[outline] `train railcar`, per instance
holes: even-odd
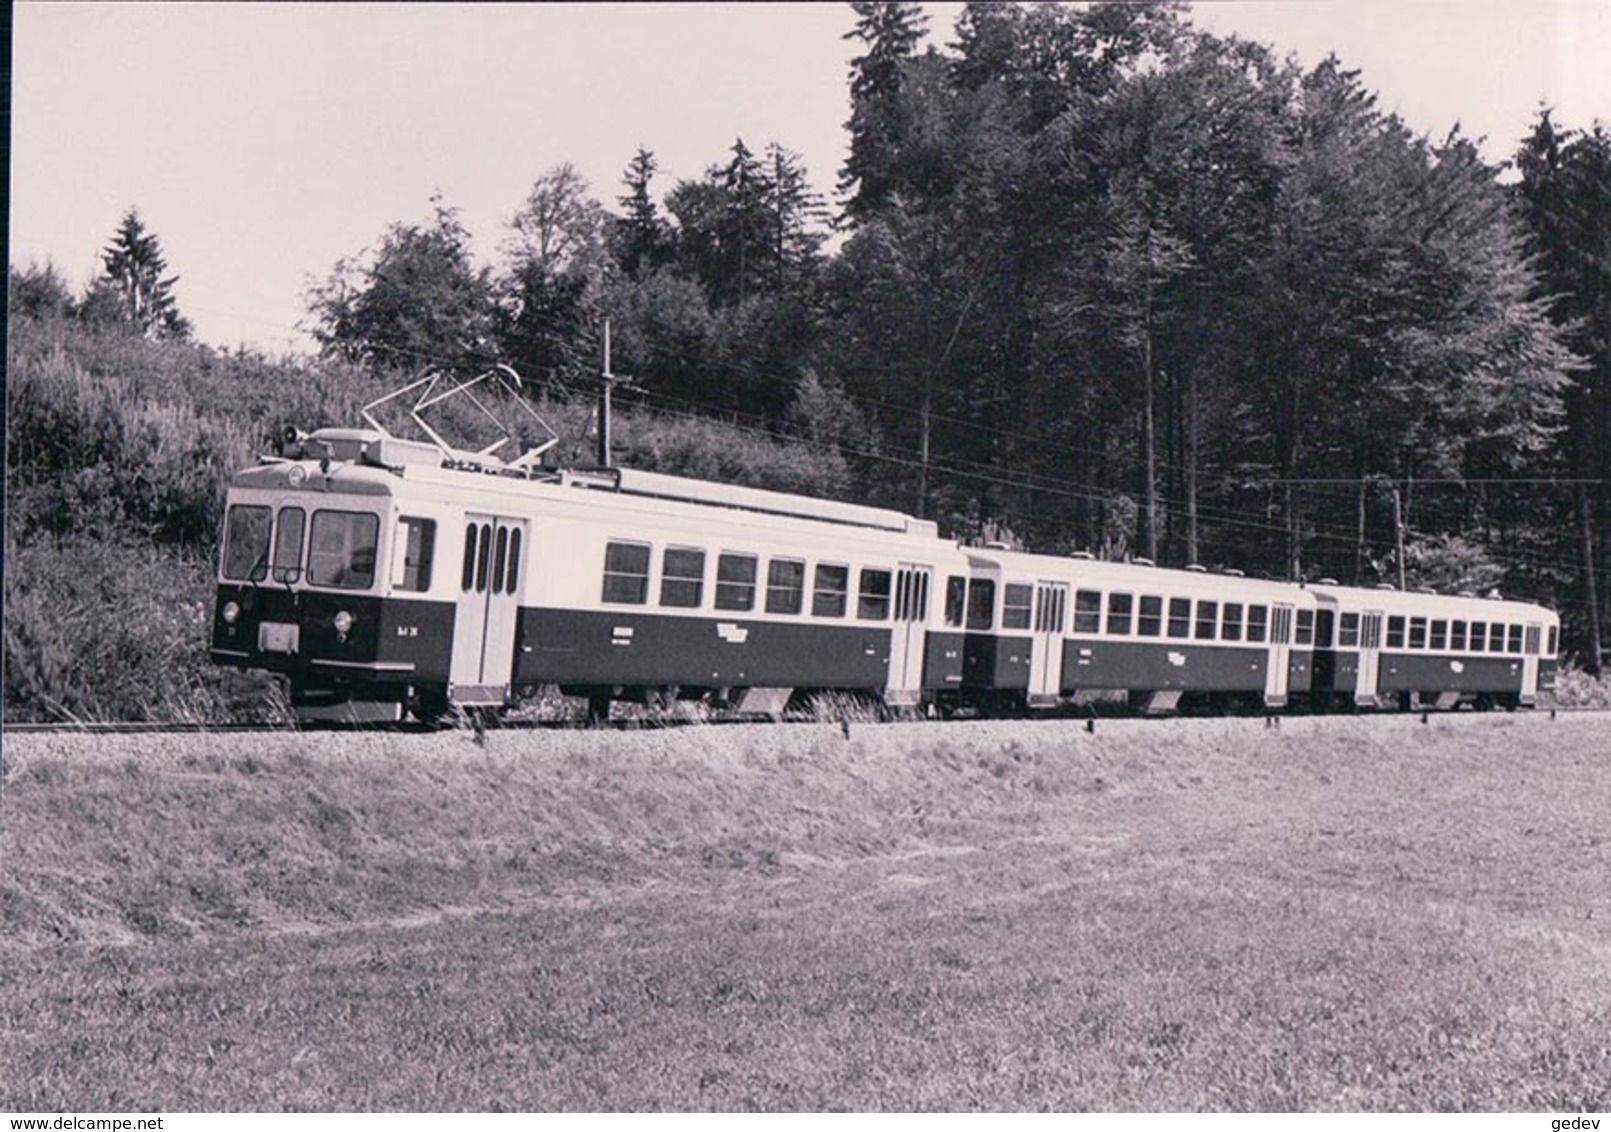
[[[1553,611],[1531,603],[1480,597],[1351,587],[1322,583],[1310,587],[1319,605],[1314,699],[1319,707],[1452,707],[1465,702],[1481,708],[1533,706],[1539,691],[1553,688],[1558,664],[1559,618]]]
[[[1081,695],[1120,692],[1149,713],[1174,710],[1184,698],[1207,704],[1245,704],[1277,709],[1308,693],[1311,684],[1316,603],[1312,595],[1296,585],[1247,579],[1240,576],[986,549],[968,551],[971,568],[967,605],[963,696],[1020,698],[1031,708],[1051,708]]]
[[[500,709],[547,685],[586,698],[595,717],[619,699],[662,705],[691,697],[775,716],[799,694],[841,690],[875,697],[893,708],[1044,709],[1115,695],[1150,713],[1187,705],[1263,708],[1530,706],[1555,681],[1560,620],[1546,608],[1516,601],[1254,580],[1226,573],[958,546],[929,522],[896,511],[621,469],[571,470],[538,467],[545,445],[526,442],[508,463],[494,454],[518,432],[477,451],[450,447],[421,415],[446,399],[505,380],[496,372],[458,385],[430,375],[364,409],[368,429],[322,429],[235,476],[226,503],[210,649],[215,663],[286,675],[298,713],[306,718],[433,719],[460,709]],[[382,427],[373,412],[413,391],[413,417],[431,443],[401,440]]]
[[[961,682],[962,626],[948,624],[942,586],[959,593],[969,564],[954,544],[940,539],[933,524],[892,511],[625,470],[510,474],[454,465],[437,446],[397,440],[379,431],[324,429],[307,439],[319,458],[277,460],[237,474],[227,502],[211,653],[215,662],[287,674],[304,716],[323,706],[366,718],[395,718],[405,706],[425,718],[459,707],[500,707],[546,683],[588,698],[600,712],[611,699],[658,700],[713,695],[742,709],[777,713],[796,689],[840,689],[874,693],[893,706],[910,706]]]

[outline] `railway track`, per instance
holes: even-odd
[[[463,732],[580,730],[639,731],[701,726],[769,725],[803,723],[871,726],[882,721],[861,717],[838,719],[789,717],[779,720],[751,715],[730,714],[701,717],[635,717],[589,722],[573,719],[508,719],[484,722],[466,721],[457,725],[427,724],[412,721],[343,723],[323,721],[297,724],[116,722],[93,721],[48,723],[9,723],[0,728],[0,735],[57,734],[279,734],[283,733],[376,732],[407,734],[426,734],[458,730]],[[1172,720],[1205,718],[1194,714],[1152,717],[1132,713],[1085,715],[1063,713],[1037,717],[1023,717],[1023,721],[1083,723],[1093,727],[1098,721],[1146,719],[1163,725]],[[1440,717],[1462,717],[1480,714],[1468,711],[1427,711],[1363,713],[1346,716],[1356,719],[1422,718],[1423,722]],[[1540,707],[1524,713],[1534,715],[1611,715],[1611,708],[1586,707],[1580,708]],[[1248,720],[1263,718],[1269,726],[1279,726],[1281,719],[1297,719],[1305,716],[1247,716]]]

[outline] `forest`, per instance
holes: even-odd
[[[1559,608],[1567,653],[1591,674],[1605,658],[1611,526],[1611,138],[1604,123],[1560,124],[1545,107],[1511,161],[1489,163],[1472,137],[1415,135],[1336,57],[1307,69],[1268,46],[1208,34],[1177,4],[966,4],[953,29],[930,29],[918,4],[856,2],[846,10],[851,114],[835,194],[825,197],[786,140],[739,139],[698,178],[663,186],[651,146],[625,156],[620,185],[598,191],[567,163],[536,180],[483,262],[449,200],[352,242],[367,249],[328,267],[305,298],[316,356],[275,358],[195,344],[157,238],[132,209],[110,240],[103,277],[77,295],[51,265],[10,266],[7,395],[5,705],[15,718],[219,716],[236,710],[204,658],[210,558],[226,478],[284,425],[353,424],[357,406],[427,368],[472,374],[497,361],[514,366],[561,432],[566,458],[589,463],[605,321],[611,325],[619,462],[824,496],[865,499],[933,518],[956,539],[1226,568],[1278,578],[1505,592]],[[154,698],[148,675],[180,672],[177,688]]]

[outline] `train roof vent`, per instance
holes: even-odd
[[[1185,568],[1186,571],[1196,573],[1206,573],[1207,569],[1204,565],[1197,563],[1190,563]]]
[[[992,540],[985,543],[983,548],[986,549],[1000,551],[1006,551],[1011,549],[1008,543],[998,540]]]
[[[1093,561],[1095,556],[1090,551],[1074,551],[1070,556],[1072,559],[1086,561]]]
[[[1236,578],[1240,578],[1245,577],[1245,572],[1239,569],[1229,568],[1221,572],[1226,576]]]
[[[1380,591],[1396,591],[1397,587],[1391,583],[1382,582],[1384,583],[1378,583],[1375,588]]]
[[[1340,584],[1337,579],[1330,577],[1323,577],[1318,580],[1317,584],[1323,585],[1336,586]]]
[[[1132,560],[1132,565],[1153,567],[1157,564],[1151,559],[1146,557],[1137,557]]]
[[[1438,591],[1436,589],[1429,587],[1418,587],[1413,591],[1418,594],[1429,595],[1436,595]]]
[[[1462,598],[1476,598],[1477,596],[1476,592],[1472,590],[1467,589],[1465,590],[1458,591],[1458,596]]]

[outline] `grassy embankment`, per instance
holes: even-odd
[[[1289,720],[1278,730],[1251,720],[1026,724],[854,727],[700,728],[638,733],[497,733],[481,748],[467,736],[8,737],[3,836],[4,943],[0,945],[0,1107],[25,1109],[256,1108],[1604,1108],[1611,1104],[1610,726],[1601,715]]]

